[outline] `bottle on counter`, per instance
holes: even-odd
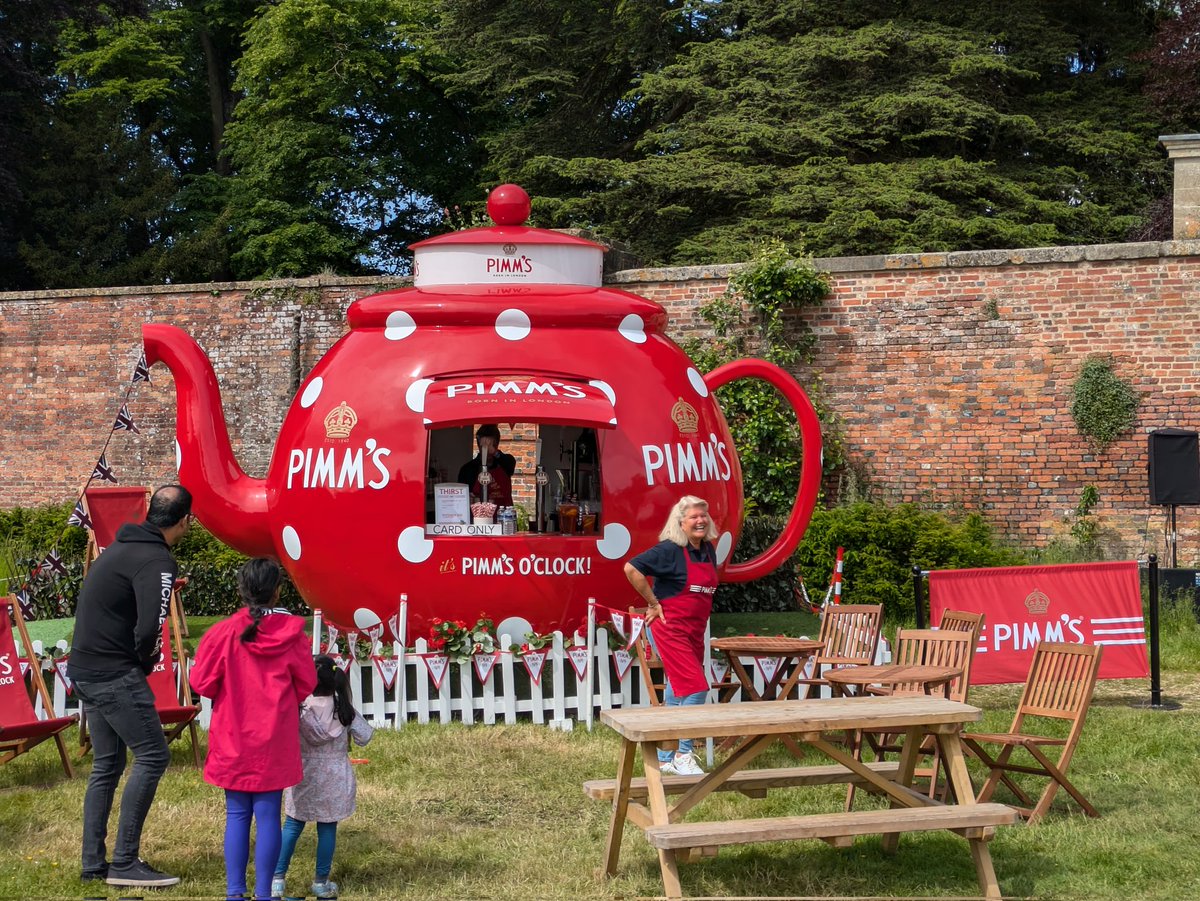
[[[515,535],[517,520],[515,508],[511,506],[501,508],[500,520],[503,535]]]

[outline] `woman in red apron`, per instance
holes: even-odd
[[[645,623],[652,645],[663,663],[667,684],[663,699],[667,706],[696,705],[705,703],[710,685],[703,668],[706,628],[718,582],[715,549],[712,543],[719,533],[709,516],[707,502],[695,496],[684,496],[674,506],[660,535],[660,543],[627,562],[624,569],[626,577],[647,605]],[[692,775],[703,773],[692,753],[692,739],[681,739],[677,752],[659,749],[659,760],[662,773]]]

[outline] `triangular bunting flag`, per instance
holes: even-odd
[[[713,683],[724,683],[730,668],[727,661],[720,659],[713,659],[710,663],[710,670]]]
[[[577,676],[578,680],[582,681],[587,674],[590,654],[588,647],[581,645],[577,645],[566,649],[567,656]]]
[[[72,694],[73,689],[71,680],[67,672],[68,662],[69,655],[64,655],[63,657],[55,660],[53,664],[57,675],[64,687],[68,695]]]
[[[774,677],[782,661],[779,657],[755,657],[756,664],[764,679],[768,682]]]
[[[179,673],[179,661],[173,661],[173,674],[177,680]]]
[[[429,653],[420,655],[424,661],[430,678],[433,683],[435,689],[440,691],[444,677],[448,669],[448,665],[449,659],[447,655],[436,653]]]
[[[353,630],[349,630],[345,633],[348,646],[348,652],[353,653],[360,635],[359,631]]]
[[[486,684],[500,656],[500,651],[474,653],[472,656],[473,666],[476,675],[481,685]]]
[[[113,427],[113,431],[122,430],[140,434],[140,431],[133,421],[127,404],[123,404],[116,417]]]
[[[95,466],[90,479],[98,479],[118,484],[118,480],[113,470],[106,461],[106,454],[102,454]]]
[[[400,641],[399,626],[400,617],[398,612],[388,618],[387,626],[394,641]]]
[[[350,667],[354,657],[348,655],[336,654],[333,658],[335,665],[339,667],[344,673],[348,673]]]
[[[523,653],[521,658],[531,679],[535,685],[540,685],[540,680],[549,651],[548,649],[543,648],[541,649],[531,649]]]
[[[67,523],[69,525],[80,526],[91,531],[94,527],[85,509],[81,499],[76,502],[73,512],[69,517]]]
[[[618,649],[613,652],[613,657],[614,665],[619,681],[623,681],[630,667],[632,660],[632,656],[627,649]]]
[[[623,637],[627,636],[626,627],[626,615],[620,611],[610,610],[610,618],[614,627],[619,634]]]
[[[340,649],[336,641],[331,641],[322,648],[322,653],[328,656],[335,657],[340,656]]]
[[[26,586],[19,590],[15,596],[20,606],[21,612],[23,616],[26,620],[33,620],[35,614],[33,598]]]
[[[386,657],[375,655],[371,659],[383,682],[385,690],[390,691],[395,683],[398,671],[399,663],[398,658]]]
[[[22,679],[28,674],[30,666],[29,661],[25,659],[22,659],[19,661],[20,665],[20,671]]]
[[[644,627],[645,621],[644,616],[637,614],[631,614],[629,618],[629,628],[627,649],[631,649],[638,639]]]
[[[38,575],[50,575],[55,579],[67,575],[67,570],[56,550],[51,550],[42,560],[37,569]]]
[[[140,356],[135,366],[132,378],[132,383],[144,381],[150,383],[150,374],[144,351]]]
[[[384,630],[384,624],[381,622],[365,630],[365,632],[373,646],[379,642],[382,637]]]
[[[328,635],[328,641],[327,645],[330,654],[334,654],[338,653],[338,640],[339,632],[338,628],[331,623],[327,623]]]

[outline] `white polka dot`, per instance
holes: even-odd
[[[527,314],[519,309],[511,308],[501,312],[497,318],[495,328],[498,335],[505,340],[518,341],[527,337],[531,329],[531,323]]]
[[[413,412],[420,413],[424,413],[425,395],[428,387],[433,384],[433,379],[420,379],[413,382],[406,391],[405,397],[407,405]]]
[[[282,539],[285,551],[291,559],[298,561],[301,556],[301,544],[299,536],[296,530],[290,526],[285,526],[282,532]]]
[[[591,380],[589,384],[599,389],[607,397],[611,404],[616,405],[616,397],[615,392],[611,386],[606,382],[602,380]]]
[[[434,547],[433,541],[427,538],[422,526],[412,526],[403,530],[399,536],[397,543],[398,551],[405,560],[414,563],[421,563],[428,559],[432,554]]]
[[[323,388],[323,378],[318,376],[310,381],[306,386],[301,396],[300,403],[302,408],[306,409],[312,407],[319,397]]]
[[[644,322],[641,317],[636,314],[628,314],[619,325],[618,329],[621,336],[633,343],[638,344],[646,343],[646,335],[644,329]]]
[[[398,341],[407,338],[415,332],[417,326],[411,315],[404,311],[393,311],[386,320],[385,337],[389,340]]]
[[[497,637],[508,635],[515,645],[520,646],[525,640],[525,635],[533,630],[532,624],[527,620],[521,617],[513,616],[503,620],[496,626],[495,633]]]
[[[717,543],[716,550],[717,561],[719,565],[724,563],[729,556],[732,548],[733,540],[733,535],[729,532],[725,532],[720,535]]]
[[[631,543],[631,534],[625,526],[618,523],[610,523],[605,525],[603,538],[597,541],[597,549],[605,558],[614,560],[623,557],[629,550]]]
[[[702,375],[694,368],[689,367],[687,371],[687,377],[695,391],[703,398],[708,396],[709,391]]]
[[[365,631],[381,624],[381,618],[373,611],[366,608],[359,608],[354,611],[353,617],[355,625],[361,630]]]
[[[177,473],[181,470],[182,460],[182,450],[178,440],[176,439],[174,443],[175,445],[175,456]]]

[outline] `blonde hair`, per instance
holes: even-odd
[[[703,509],[707,514],[709,507],[708,503],[699,497],[689,495],[685,495],[673,506],[666,523],[658,536],[660,541],[665,540],[670,541],[682,547],[689,543],[689,537],[683,532],[682,523],[685,514],[690,510],[696,508]],[[718,536],[718,532],[714,522],[710,517],[705,537],[706,541],[714,541]]]

